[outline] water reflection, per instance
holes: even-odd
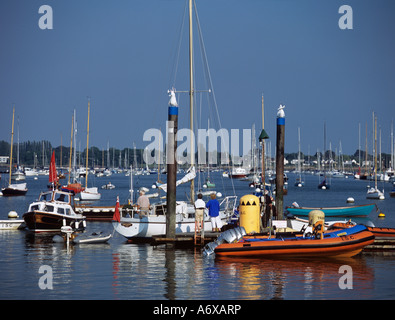
[[[293,260],[255,259],[230,259],[219,257],[215,259],[216,266],[221,270],[226,272],[228,276],[237,279],[238,289],[240,294],[238,298],[245,299],[336,299],[340,293],[350,298],[370,298],[369,293],[373,288],[374,270],[366,265],[365,260],[360,257],[348,259],[336,260]],[[339,280],[343,274],[338,272],[341,265],[347,265],[351,266],[353,274],[353,290],[348,290],[351,292],[345,292],[339,288]]]

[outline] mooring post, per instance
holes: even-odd
[[[276,150],[276,194],[275,203],[277,214],[277,219],[281,220],[284,219],[283,208],[283,198],[284,176],[284,148],[285,126],[285,115],[284,110],[285,106],[281,105],[278,109],[277,116],[277,127]]]
[[[174,90],[170,91],[171,97],[169,104],[168,113],[167,133],[168,133],[167,161],[167,201],[166,224],[166,238],[171,239],[175,239],[176,219],[176,182],[177,166],[176,155],[177,143],[176,138],[178,126],[178,107],[176,99]]]

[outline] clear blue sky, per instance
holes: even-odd
[[[372,111],[376,112],[382,132],[382,151],[390,153],[390,123],[395,117],[395,2],[391,0],[356,0],[352,1],[322,0],[196,0],[197,6],[222,126],[227,129],[248,129],[255,123],[258,136],[261,129],[261,95],[264,91],[265,105],[265,126],[274,147],[276,136],[276,110],[280,103],[286,105],[286,152],[297,152],[297,126],[301,127],[302,151],[312,153],[323,148],[323,122],[327,127],[327,149],[332,142],[332,149],[338,148],[341,141],[344,154],[354,153],[358,146],[358,124],[361,123],[361,145],[364,150],[365,124],[368,123],[369,147],[371,151]],[[175,83],[177,90],[188,90],[187,58],[180,59],[176,81],[172,83],[172,74],[185,4],[185,0],[117,0],[113,1],[75,0],[1,0],[0,5],[0,140],[10,141],[12,110],[14,102],[20,125],[20,140],[49,140],[53,146],[58,146],[63,136],[63,145],[69,146],[72,111],[76,107],[81,150],[86,146],[87,95],[91,97],[90,144],[106,149],[107,141],[116,148],[132,147],[135,140],[137,147],[145,147],[149,142],[143,142],[143,132],[149,128],[164,128],[169,100],[167,90]],[[339,6],[349,4],[353,10],[353,30],[341,30],[338,25]],[[37,10],[45,3],[53,8],[53,30],[41,30],[37,24],[41,15]],[[180,100],[180,127],[188,127],[188,98],[185,94]],[[185,34],[182,41],[182,56],[187,56],[187,39]],[[199,66],[200,53],[196,53],[196,66]],[[201,122],[206,126],[204,115]]]

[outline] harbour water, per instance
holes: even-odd
[[[305,259],[301,260],[245,259],[220,259],[213,256],[204,257],[199,249],[167,249],[163,246],[154,247],[147,245],[128,244],[122,236],[116,233],[106,244],[67,245],[52,242],[52,236],[33,235],[25,231],[0,231],[0,300],[25,299],[42,300],[85,299],[116,300],[133,299],[166,300],[213,300],[312,299],[316,300],[331,299],[395,299],[395,255],[388,253],[363,254],[347,260],[323,260]],[[356,205],[374,202],[365,198],[368,182],[342,178],[332,179],[331,190],[317,190],[318,176],[305,175],[305,188],[293,187],[295,176],[290,172],[288,194],[284,198],[285,206],[295,202],[302,206],[344,206],[348,197],[353,197]],[[7,219],[8,211],[15,210],[22,217],[28,206],[47,186],[47,177],[41,175],[37,181],[27,177],[28,190],[27,196],[10,198],[0,197],[0,219]],[[129,178],[121,174],[115,174],[108,178],[94,178],[97,187],[110,181],[117,187],[112,190],[102,190],[102,205],[115,204],[117,194],[123,204],[129,197]],[[376,226],[395,227],[395,198],[390,198],[388,193],[393,186],[389,183],[384,183],[386,200],[376,201],[381,212],[385,213],[385,219],[379,219],[377,211],[372,211],[369,218]],[[233,180],[233,187],[229,178],[225,178],[218,172],[210,176],[217,186],[216,190],[226,195],[233,195],[233,188],[239,197],[252,191],[245,181]],[[111,234],[113,230],[110,222],[87,222],[87,232],[100,231]],[[351,288],[341,289],[342,274],[338,269],[344,265],[350,266],[352,271],[352,283],[347,283]],[[152,175],[134,177],[135,188],[144,186],[150,187],[157,177]],[[43,289],[40,283],[44,275],[48,275],[48,269],[52,272],[52,287]],[[181,186],[178,192],[178,198],[184,198],[190,186]]]

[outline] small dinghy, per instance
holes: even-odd
[[[102,232],[96,233],[98,232],[94,232],[91,234],[82,234],[73,239],[73,243],[78,244],[87,244],[104,243],[108,241],[112,236],[111,234],[103,234]]]

